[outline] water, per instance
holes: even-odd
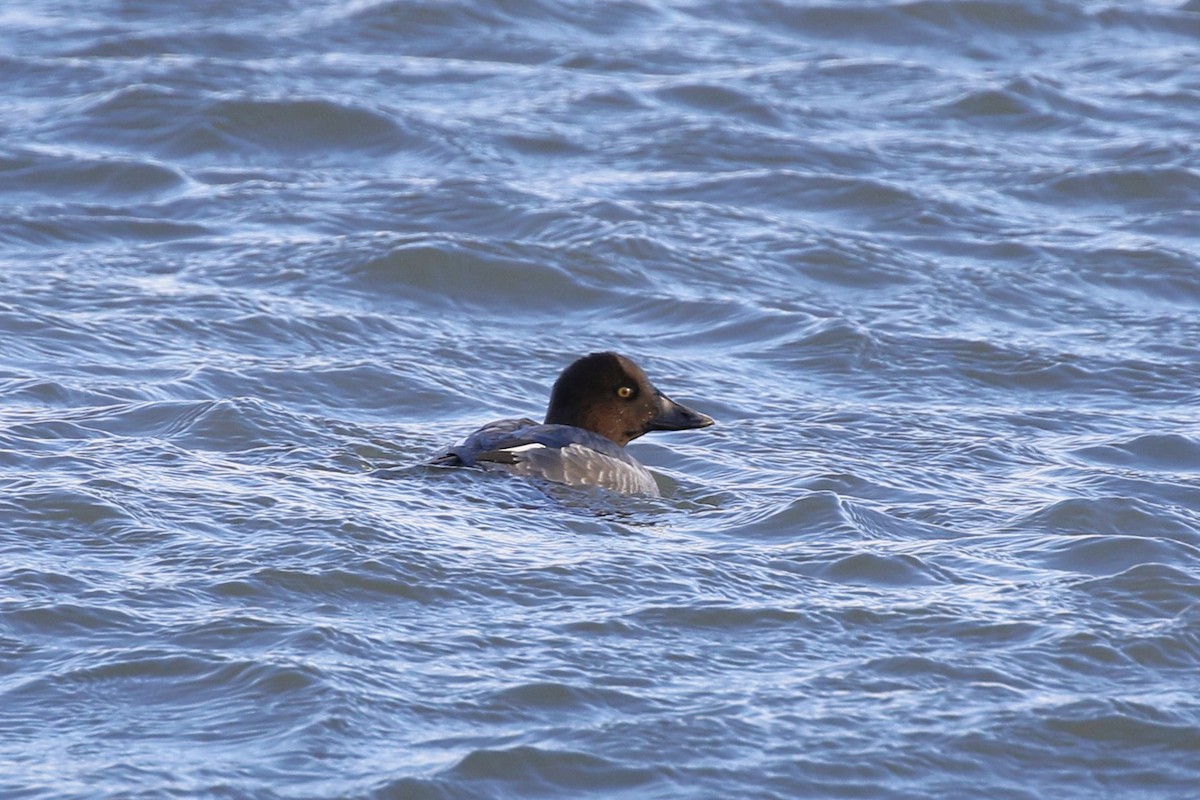
[[[710,2],[80,2],[0,2],[0,794],[7,798],[1196,797],[1200,776],[1200,10],[1196,2]],[[663,499],[552,489],[501,476],[423,468],[421,460],[489,418],[539,414],[562,366],[595,348],[630,354],[669,395],[719,420],[709,431],[650,435],[630,447],[660,475]]]

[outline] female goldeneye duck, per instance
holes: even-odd
[[[428,463],[441,466],[465,466],[504,471],[579,487],[598,486],[622,493],[659,494],[657,486],[650,472],[623,448],[630,441],[650,431],[677,431],[712,426],[715,420],[671,400],[654,387],[640,367],[627,358],[609,351],[581,357],[562,372],[553,387],[545,420],[541,425],[528,418],[499,420],[483,426],[461,442],[436,456]]]

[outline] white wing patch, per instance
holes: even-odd
[[[538,443],[529,443],[527,444],[506,448],[502,448],[497,452],[506,452],[515,453],[524,452],[536,449],[545,449],[545,445]]]

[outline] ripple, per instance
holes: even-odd
[[[838,495],[831,492],[822,491],[805,494],[797,498],[785,499],[768,506],[764,506],[744,515],[737,526],[737,536],[742,537],[750,536],[774,539],[792,540],[810,536],[832,536],[851,533],[855,530]]]
[[[1101,116],[1098,108],[1067,93],[1059,85],[1043,79],[1022,76],[1008,81],[1001,86],[991,85],[972,89],[945,106],[944,112],[955,117],[985,125],[1024,131],[1075,128],[1086,128],[1091,125],[1091,118]]]
[[[1082,251],[1076,250],[1060,253],[1064,259],[1080,265],[1079,276],[1102,290],[1114,290],[1142,295],[1153,303],[1200,305],[1200,277],[1196,274],[1192,260],[1187,254],[1163,246],[1139,246],[1090,248]]]
[[[655,630],[675,630],[679,628],[720,631],[742,630],[746,631],[785,630],[806,620],[806,616],[802,612],[780,608],[721,605],[698,605],[693,607],[661,607],[644,609],[633,616],[634,620]]]
[[[1075,451],[1078,456],[1099,463],[1135,467],[1139,469],[1178,472],[1200,472],[1200,440],[1179,434],[1147,434],[1125,441],[1081,448]]]
[[[70,603],[58,603],[45,606],[26,606],[7,611],[2,615],[8,625],[13,626],[13,630],[42,637],[106,634],[135,630],[145,624],[145,620],[123,610]]]
[[[495,693],[487,700],[489,706],[509,712],[550,711],[573,714],[601,711],[636,713],[647,710],[647,704],[636,696],[616,690],[575,686],[557,682],[540,681],[506,688]]]
[[[162,242],[198,238],[211,232],[206,226],[190,223],[135,216],[121,210],[106,208],[96,210],[92,213],[87,209],[68,207],[41,207],[31,216],[0,216],[0,241],[20,246],[53,247],[75,244],[104,244],[121,241]]]
[[[460,593],[439,585],[441,581],[427,567],[420,569],[413,565],[400,570],[379,564],[362,564],[322,570],[266,568],[216,585],[213,590],[224,597],[268,599],[285,593],[300,597],[322,596],[328,600],[388,602],[407,600],[429,603],[457,598]]]
[[[972,2],[948,2],[944,0],[920,0],[880,7],[867,4],[819,4],[811,6],[795,6],[780,2],[765,3],[753,15],[765,26],[782,26],[807,36],[816,36],[839,40],[864,41],[908,47],[947,44],[969,37],[981,38],[1011,36],[1023,37],[1060,34],[1083,27],[1088,22],[1084,11],[1073,4],[1065,3],[1000,2],[996,0],[979,0]]]
[[[205,124],[238,142],[284,154],[319,153],[325,156],[329,150],[386,152],[403,149],[414,144],[390,117],[372,109],[360,108],[322,98],[278,100],[223,100],[208,110]]]
[[[16,520],[31,514],[39,526],[52,528],[61,526],[89,531],[92,536],[105,537],[117,537],[137,525],[135,517],[119,504],[95,492],[76,488],[46,486],[23,492],[19,495],[10,492],[9,499],[0,502],[10,507],[10,514],[16,507],[10,500],[19,500],[21,510],[20,515],[14,514],[10,518]]]
[[[1170,619],[1186,612],[1200,608],[1200,579],[1196,574],[1168,564],[1138,564],[1114,575],[1081,581],[1074,588],[1087,596],[1110,606],[1123,615],[1139,619]]]
[[[502,749],[478,749],[468,754],[447,773],[447,777],[484,788],[491,787],[491,792],[509,790],[524,787],[537,793],[553,792],[650,790],[660,779],[656,771],[639,767],[631,767],[584,752],[526,746]]]
[[[5,193],[24,193],[74,199],[82,198],[101,199],[159,196],[178,190],[185,182],[184,176],[173,167],[157,162],[122,157],[108,158],[90,158],[77,155],[29,150],[0,154],[0,176],[5,182]]]
[[[233,398],[227,400],[205,401],[135,403],[109,407],[79,410],[69,416],[86,432],[101,432],[110,436],[163,438],[189,448],[227,452],[240,452],[266,447],[295,445],[298,426],[307,426],[299,416],[287,412],[281,408],[254,398]]]
[[[290,699],[310,696],[322,686],[325,678],[312,667],[227,661],[202,654],[188,654],[144,648],[118,653],[86,654],[75,659],[75,666],[30,682],[6,695],[11,702],[23,706],[54,697],[58,706],[67,710],[86,702],[98,710],[119,707],[132,698],[154,718],[153,709],[177,705],[179,696],[187,697],[187,707],[198,711],[200,725],[208,725],[219,711],[252,699],[261,702],[266,716],[285,708]],[[236,738],[253,738],[252,728],[232,735]]]
[[[779,127],[784,126],[785,118],[768,103],[750,93],[727,85],[696,83],[683,83],[669,86],[656,92],[656,98],[671,103],[678,103],[690,108],[720,115],[724,118],[737,118],[752,124]]]
[[[846,319],[834,317],[814,320],[799,326],[790,341],[762,350],[761,360],[772,364],[826,371],[836,374],[851,374],[860,372],[863,366],[870,363],[880,350],[882,342],[870,329]]]
[[[1124,701],[1093,699],[1067,704],[1044,712],[1044,723],[1051,732],[1084,740],[1123,744],[1139,748],[1151,746],[1190,749],[1200,748],[1200,727],[1185,715],[1168,712],[1141,703]]]
[[[1170,540],[1193,544],[1200,543],[1200,531],[1167,508],[1155,506],[1139,499],[1122,497],[1101,497],[1097,498],[1072,498],[1056,502],[1040,510],[1021,522],[1021,526],[1054,533],[1068,533],[1072,535],[1112,535]]]
[[[946,582],[946,578],[935,569],[925,564],[917,557],[905,555],[889,555],[873,553],[858,553],[840,558],[819,570],[816,574],[828,580],[843,583],[866,585],[912,586],[934,585]]]
[[[1094,536],[1076,534],[1070,538],[1042,544],[1032,556],[1035,561],[1049,568],[1100,576],[1117,574],[1141,565],[1186,561],[1196,562],[1200,557],[1200,549],[1169,541],[1138,536],[1122,536],[1116,535]]]
[[[1200,172],[1182,167],[1157,167],[1124,166],[1093,169],[1083,174],[1049,178],[1035,196],[1046,202],[1065,203],[1077,207],[1082,203],[1114,204],[1126,209],[1140,211],[1173,210],[1200,204]]]
[[[278,99],[267,97],[226,98],[196,91],[143,83],[111,92],[93,102],[80,123],[68,123],[64,130],[78,140],[111,143],[115,139],[140,148],[150,148],[169,157],[201,157],[208,161],[217,153],[259,158],[267,154],[277,158],[303,158],[324,161],[358,157],[364,154],[384,155],[416,147],[437,149],[416,124],[410,128],[382,111],[320,97]]]
[[[428,303],[494,309],[498,307],[521,308],[524,314],[553,315],[565,309],[589,309],[606,306],[617,293],[588,279],[580,279],[552,265],[516,256],[509,247],[496,243],[457,236],[453,237],[416,237],[410,242],[392,248],[387,254],[349,267],[347,273],[363,291],[388,292],[407,298],[417,293]],[[524,301],[533,287],[552,303],[531,307]]]

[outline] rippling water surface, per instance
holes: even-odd
[[[502,2],[188,2],[0,2],[0,796],[16,798],[1043,797],[1196,797],[1200,770],[1200,3],[1032,0]],[[630,447],[659,474],[663,498],[620,497],[420,464],[441,446],[495,416],[540,414],[556,373],[580,353],[613,348],[638,359],[664,391],[719,420],[713,430],[649,436]]]

